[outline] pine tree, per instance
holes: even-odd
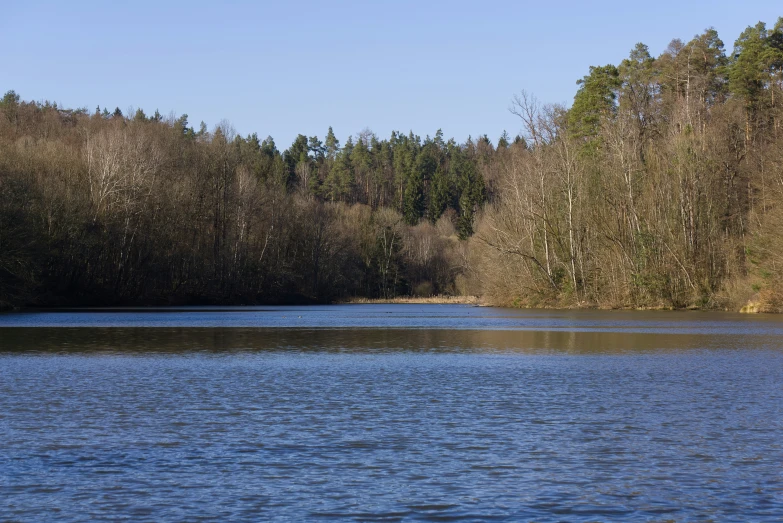
[[[416,159],[415,164],[412,169],[409,170],[405,186],[403,201],[403,216],[406,222],[410,225],[416,225],[424,214],[425,208],[425,181],[431,177],[430,170],[434,171],[436,164],[430,156],[424,153],[420,153]]]
[[[484,202],[486,190],[483,178],[478,171],[475,159],[463,153],[455,156],[455,165],[457,176],[457,191],[459,195],[457,229],[460,239],[465,240],[473,234],[473,226],[476,209]]]
[[[600,67],[590,66],[590,73],[576,83],[581,86],[574,98],[574,102],[568,114],[568,130],[572,136],[577,137],[593,138],[598,134],[601,119],[614,114],[617,91],[620,86],[619,71],[613,64]]]
[[[351,161],[351,156],[354,147],[353,142],[351,137],[349,137],[344,147],[337,155],[324,183],[327,196],[333,201],[351,201],[355,185],[355,181],[353,167]]]
[[[297,176],[296,171],[297,165],[301,162],[310,162],[308,154],[309,149],[308,144],[308,138],[302,134],[298,134],[295,140],[289,148],[283,154],[283,158],[288,172],[285,184],[287,188],[293,187],[296,182]]]
[[[502,149],[506,149],[508,148],[510,144],[509,140],[510,140],[508,133],[504,130],[501,136],[498,141],[498,150]]]
[[[443,138],[443,133],[442,129],[438,129],[435,136],[434,141],[435,145],[437,145],[439,149],[443,149],[445,145]]]
[[[432,223],[436,222],[447,208],[450,200],[450,186],[448,173],[442,166],[438,166],[433,175],[429,192],[429,200],[427,208],[427,217]]]
[[[336,137],[331,126],[328,129],[327,135],[324,144],[326,157],[333,162],[336,158],[340,150],[340,145],[339,141]]]
[[[765,23],[759,22],[755,27],[749,27],[743,32],[735,43],[733,59],[729,68],[729,88],[733,94],[743,99],[748,110],[753,111],[761,109],[760,100],[768,87],[783,76],[783,17],[781,17],[772,31],[767,31]]]

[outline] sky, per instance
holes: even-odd
[[[376,1],[352,2],[303,0],[271,2],[138,0],[134,1],[9,1],[0,11],[0,93],[13,89],[25,100],[52,101],[66,107],[141,108],[151,115],[157,108],[163,115],[187,113],[196,130],[202,120],[211,128],[225,119],[241,134],[271,135],[282,151],[300,134],[324,136],[331,125],[340,141],[367,128],[386,138],[395,130],[433,136],[438,129],[462,143],[468,136],[488,135],[494,144],[505,129],[514,137],[522,125],[508,110],[513,95],[525,89],[543,103],[569,104],[590,65],[618,64],[639,41],[647,44],[653,56],[659,56],[674,37],[687,41],[710,26],[717,29],[729,52],[743,28],[763,20],[770,28],[783,13],[783,4],[777,1],[549,1]]]

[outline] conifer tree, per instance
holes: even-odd
[[[509,147],[510,143],[510,139],[508,133],[504,130],[501,136],[498,141],[498,149],[506,149]]]
[[[325,149],[325,154],[327,159],[334,161],[340,149],[339,141],[336,137],[331,126],[328,129],[327,135],[324,143]]]
[[[615,103],[617,96],[617,90],[621,85],[618,68],[613,65],[608,65],[601,67],[590,66],[590,73],[576,83],[580,86],[568,115],[568,128],[571,135],[577,137],[593,138],[598,134],[601,118],[611,116],[615,110]]]

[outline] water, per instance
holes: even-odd
[[[0,521],[189,521],[324,520],[397,521],[401,520],[626,521],[781,521],[783,511],[783,321],[775,316],[755,317],[715,313],[515,311],[457,306],[397,306],[87,311],[0,315]]]

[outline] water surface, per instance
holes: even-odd
[[[783,324],[776,316],[754,317],[717,313],[516,311],[460,306],[395,305],[288,308],[205,308],[0,314],[0,520],[23,521],[250,521],[265,519],[592,521],[781,521],[783,510]]]

